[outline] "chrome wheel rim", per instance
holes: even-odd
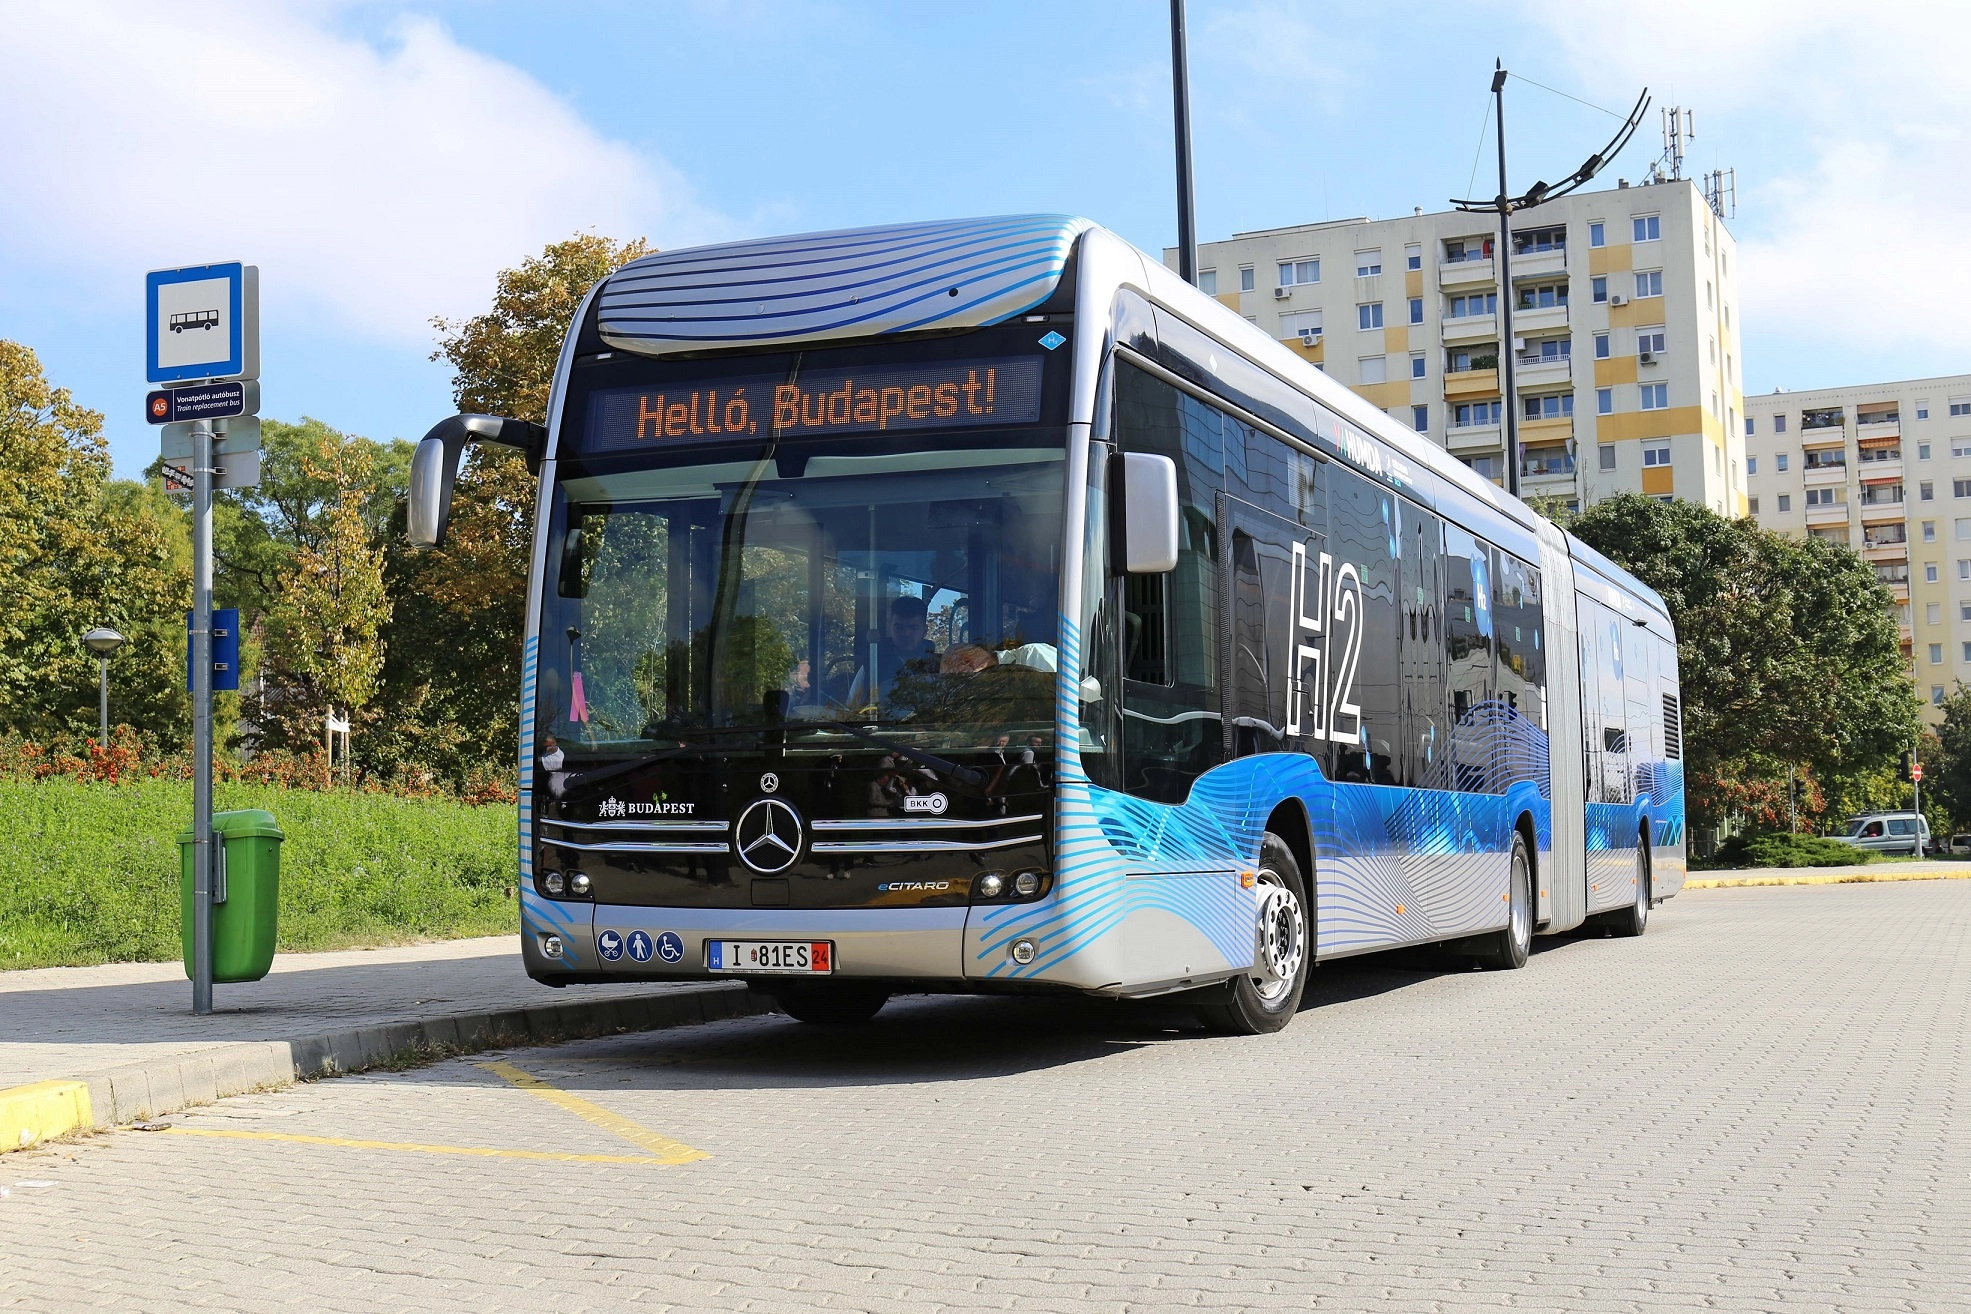
[[[1650,909],[1649,886],[1649,866],[1646,851],[1639,849],[1636,878],[1636,922],[1639,927],[1646,924]]]
[[[1258,913],[1252,982],[1262,1002],[1272,1006],[1284,999],[1298,978],[1305,954],[1305,920],[1297,896],[1274,871],[1262,869],[1257,876],[1262,901]]]
[[[1531,927],[1531,901],[1530,878],[1523,856],[1516,851],[1513,869],[1513,885],[1511,893],[1511,930],[1515,946],[1530,947]]]

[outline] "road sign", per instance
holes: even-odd
[[[1912,767],[1911,777],[1914,782],[1920,782],[1923,777],[1923,768],[1921,763],[1915,763]]]
[[[239,610],[228,608],[211,611],[212,634],[211,641],[212,687],[215,691],[238,690],[239,684]],[[192,644],[188,641],[186,676],[188,692],[193,688]],[[194,613],[187,611],[188,636],[192,628]]]
[[[260,401],[258,381],[246,381],[197,385],[157,390],[148,394],[146,402],[146,420],[158,425],[202,419],[221,419],[258,414]]]
[[[152,383],[213,379],[257,379],[259,372],[258,267],[233,262],[150,272],[146,275],[147,379]]]
[[[260,450],[262,443],[261,420],[256,416],[244,416],[212,423],[214,434],[212,439],[215,455],[228,455]],[[180,421],[162,426],[160,433],[160,455],[168,461],[190,457],[193,450],[195,421]]]
[[[218,490],[257,487],[260,482],[260,453],[258,449],[241,452],[223,453],[215,449],[212,488]],[[167,484],[180,491],[191,488],[195,472],[194,458],[189,456],[165,458],[163,465],[164,477]]]

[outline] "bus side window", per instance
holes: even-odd
[[[1415,787],[1444,789],[1455,787],[1449,756],[1442,615],[1443,602],[1441,573],[1443,524],[1436,515],[1405,501],[1401,506],[1402,530],[1399,581],[1403,755],[1399,767],[1402,783]]]
[[[1492,758],[1493,630],[1487,549],[1466,531],[1447,525],[1445,529],[1446,625],[1448,680],[1451,698],[1452,744],[1456,788],[1473,792],[1498,792]]]
[[[1602,781],[1601,802],[1621,804],[1630,802],[1632,797],[1627,711],[1621,631],[1628,623],[1598,604],[1595,608],[1598,681],[1601,724],[1605,727],[1602,760]]]
[[[1357,783],[1396,784],[1395,755],[1403,737],[1398,721],[1399,702],[1396,575],[1397,498],[1353,471],[1339,469],[1329,476],[1329,546],[1335,569],[1334,601],[1329,605],[1329,682],[1332,693],[1328,719],[1335,746],[1333,779]],[[1345,589],[1342,581],[1352,567],[1360,588]],[[1342,710],[1351,703],[1360,711]]]
[[[1182,802],[1196,777],[1224,759],[1219,683],[1218,536],[1215,501],[1223,479],[1223,424],[1220,412],[1133,367],[1119,365],[1116,372],[1116,426],[1119,450],[1169,455],[1177,464],[1180,511],[1179,555],[1175,569],[1158,576],[1122,576],[1114,586],[1120,596],[1124,675],[1121,786],[1130,793],[1164,802]]]

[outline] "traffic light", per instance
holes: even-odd
[[[1911,782],[1913,778],[1914,756],[1913,751],[1906,751],[1901,755],[1900,772],[1900,778],[1905,782]]]

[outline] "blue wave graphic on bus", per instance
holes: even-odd
[[[1330,781],[1312,757],[1297,753],[1258,754],[1223,764],[1200,775],[1183,804],[1157,803],[1092,785],[1079,752],[1079,681],[1063,679],[1056,699],[1060,749],[1055,892],[1044,904],[985,909],[975,953],[986,977],[1042,977],[1075,955],[1095,950],[1130,918],[1149,909],[1167,912],[1196,930],[1234,968],[1251,963],[1252,897],[1238,881],[1239,866],[1256,862],[1262,836],[1276,808],[1292,799],[1304,808],[1314,849],[1319,948],[1323,955],[1471,933],[1497,927],[1508,889],[1510,854],[1501,841],[1519,816],[1532,817],[1538,851],[1551,848],[1548,738],[1506,702],[1486,702],[1470,710],[1452,733],[1454,749],[1433,767],[1444,787],[1420,788]],[[1080,670],[1079,628],[1062,617],[1062,671]],[[1022,968],[1007,960],[1005,946],[1022,937],[1036,944],[1035,960]]]

